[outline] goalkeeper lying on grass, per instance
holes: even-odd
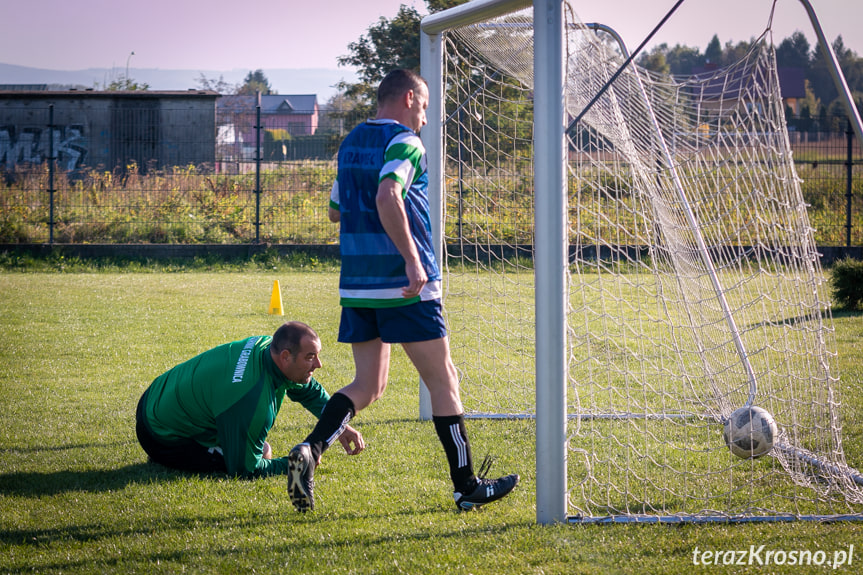
[[[320,366],[320,337],[308,326],[300,322],[288,322],[279,327],[273,336],[256,336],[218,346],[174,367],[155,379],[142,396],[138,404],[136,432],[139,442],[152,461],[171,468],[200,473],[225,472],[232,476],[251,477],[289,473],[288,457],[273,459],[271,449],[266,439],[285,398],[300,403],[318,419],[330,396],[312,374]],[[348,454],[357,454],[364,449],[363,437],[348,425],[339,440]]]

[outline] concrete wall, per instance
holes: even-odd
[[[161,92],[34,91],[30,92],[0,91],[0,169],[12,170],[17,165],[44,162],[47,158],[52,137],[59,170],[75,170],[89,167],[109,169],[135,162],[143,169],[215,162],[215,103],[218,93],[205,91]],[[49,107],[53,103],[54,110],[53,129],[49,129]]]

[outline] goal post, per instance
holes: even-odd
[[[535,237],[534,244],[536,339],[536,411],[537,521],[542,524],[563,521],[566,516],[566,414],[567,348],[566,313],[568,294],[567,182],[565,129],[564,26],[563,3],[557,0],[534,0],[534,173]]]
[[[537,521],[542,524],[565,521],[566,517],[566,319],[561,310],[565,309],[568,241],[566,232],[567,188],[565,125],[564,52],[563,46],[564,26],[563,3],[559,0],[533,0],[536,27],[533,35],[541,41],[534,44],[535,99],[535,132],[545,136],[535,139],[535,158],[539,159],[535,171],[537,233],[535,237],[536,295],[536,390],[537,416],[536,447],[537,488]],[[481,21],[531,6],[530,0],[477,0],[424,19],[422,25],[422,74],[429,83],[430,100],[428,112],[428,124],[423,131],[423,139],[428,152],[430,179],[429,187],[431,202],[442,214],[444,174],[443,132],[444,112],[441,106],[444,99],[442,40],[440,34],[443,30]],[[421,386],[421,418],[430,418],[430,404],[427,400],[427,391]],[[442,225],[435,222],[433,229],[435,246],[444,246]]]
[[[800,0],[810,20],[818,42],[825,56],[825,60],[832,79],[842,102],[858,141],[863,143],[863,122],[854,102],[850,89],[838,63],[835,53],[824,32],[813,6],[809,0]]]
[[[583,23],[566,0],[476,0],[422,19],[422,74],[429,83],[428,123],[421,134],[427,150],[433,233],[445,279],[445,314],[467,416],[523,420],[535,428],[537,522],[687,522],[863,519],[863,476],[844,460],[838,376],[832,371],[832,320],[823,277],[789,143],[769,23],[748,54],[729,67],[677,79],[624,64],[627,49],[610,26]],[[765,437],[774,448],[759,459],[736,459],[725,442],[752,446],[755,435],[738,438],[727,427],[743,407],[764,409],[776,424]],[[420,416],[432,417],[427,393],[421,384]]]

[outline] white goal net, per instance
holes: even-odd
[[[729,519],[846,516],[862,513],[863,477],[846,464],[842,445],[837,376],[831,371],[832,333],[829,301],[787,135],[769,28],[745,57],[732,66],[682,78],[651,74],[632,63],[602,92],[626,59],[614,38],[584,25],[567,7],[565,57],[568,164],[569,295],[566,314],[568,368],[566,469],[568,516],[582,520]],[[459,368],[466,411],[476,416],[532,419],[535,415],[535,307],[533,259],[537,222],[534,218],[534,139],[533,120],[533,11],[528,9],[448,30],[442,34],[445,179],[445,305],[453,356]],[[769,455],[755,459],[735,458],[723,441],[723,424],[734,410],[754,405],[771,412],[779,430]]]

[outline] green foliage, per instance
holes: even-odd
[[[372,117],[376,104],[376,87],[388,72],[396,68],[406,68],[419,72],[420,62],[420,16],[415,8],[401,5],[397,14],[391,21],[382,17],[376,25],[370,27],[367,33],[358,40],[349,44],[350,56],[344,56],[337,59],[341,66],[355,66],[358,70],[361,81],[357,83],[344,85],[346,95],[357,102],[363,116]]]
[[[863,302],[863,261],[846,258],[833,264],[830,278],[834,301],[841,307],[850,310],[858,309]]]
[[[722,61],[722,49],[720,41],[717,35],[714,34],[707,46],[705,50],[705,58],[707,62],[720,65]]]
[[[376,24],[368,28],[367,34],[348,45],[350,55],[340,57],[338,61],[340,65],[357,67],[361,81],[354,84],[342,83],[339,87],[349,99],[354,102],[350,116],[354,124],[359,120],[374,116],[377,86],[387,73],[396,68],[404,68],[420,72],[420,25],[421,17],[417,9],[402,4],[398,12],[390,21],[382,16]],[[467,0],[426,0],[431,12],[435,12],[464,3]]]
[[[660,49],[653,49],[648,53],[644,54],[640,60],[640,65],[647,69],[659,74],[666,75],[671,73],[671,67],[667,60],[666,54]]]
[[[134,165],[123,173],[91,169],[77,174],[58,173],[55,182],[55,241],[59,243],[248,243],[255,239],[255,174],[217,174],[191,166],[140,173]],[[328,196],[336,173],[333,161],[282,162],[261,174],[261,240],[272,243],[333,243],[339,230],[326,219]],[[44,242],[48,239],[49,196],[43,193],[47,176],[46,165],[18,172],[15,181],[0,188],[0,243]],[[321,136],[315,144],[326,154],[333,144],[332,136]]]
[[[145,91],[149,89],[149,84],[142,82],[136,82],[133,78],[123,75],[102,86],[103,91]]]
[[[264,136],[265,142],[285,141],[290,140],[292,136],[288,130],[280,128],[273,129],[264,129]]]
[[[277,92],[272,89],[268,79],[261,68],[248,73],[245,78],[242,85],[237,89],[236,94],[241,95],[255,95],[258,91],[263,95],[276,94]]]
[[[219,76],[218,80],[209,78],[203,73],[199,73],[196,83],[199,89],[217,92],[222,95],[235,94],[239,88],[239,86],[231,84],[225,80],[223,75]]]
[[[810,55],[810,45],[807,38],[801,31],[797,30],[790,37],[786,38],[777,46],[776,51],[777,59],[780,66],[795,67],[804,69],[808,67]]]
[[[328,100],[326,107],[329,111],[326,125],[319,125],[318,134],[326,132],[339,138],[369,117],[371,110],[368,104],[369,99],[365,95],[359,96],[349,96],[345,93],[351,85],[343,81],[337,84],[338,92]]]
[[[124,174],[92,170],[75,175],[57,174],[55,200],[55,242],[60,243],[251,243],[255,238],[255,174],[215,174],[190,166],[140,174],[133,166]],[[295,137],[287,143],[288,161],[282,161],[282,147],[273,143],[264,147],[264,160],[279,160],[261,173],[261,240],[271,243],[336,244],[339,229],[327,220],[326,209],[336,166],[333,161],[290,161],[291,156],[312,146],[324,157],[334,158],[340,140],[336,134]],[[484,242],[488,234],[510,243],[531,243],[532,231],[533,175],[528,158],[496,162],[499,173],[467,170],[459,180],[454,170],[447,175],[448,237]],[[845,245],[846,181],[841,171],[832,171],[825,164],[842,164],[842,154],[832,158],[828,149],[804,150],[795,150],[804,199],[817,244],[829,246]],[[0,185],[0,243],[40,243],[48,240],[49,195],[45,193],[47,175],[45,166],[16,172],[14,182]],[[570,190],[602,189],[608,197],[625,198],[633,191],[630,177],[584,174],[570,177]],[[860,245],[863,222],[860,218],[860,199],[863,195],[863,181],[856,169],[852,183],[852,245]],[[499,125],[507,120],[503,114],[489,119],[489,125]],[[454,158],[458,150],[449,137],[449,155]],[[464,190],[459,208],[458,189]],[[461,208],[461,230],[456,216]],[[517,104],[510,101],[511,110],[517,111]],[[519,148],[530,149],[521,142]]]
[[[820,45],[811,46],[803,33],[796,31],[789,37],[782,40],[776,48],[778,67],[803,68],[807,86],[807,91],[804,116],[800,121],[805,128],[797,128],[804,132],[815,128],[816,119],[822,114],[829,116],[839,111],[839,115],[845,116],[844,108],[839,100],[837,91]],[[752,41],[728,42],[723,46],[718,36],[714,34],[703,53],[698,49],[677,44],[671,48],[666,44],[661,44],[638,56],[637,60],[640,66],[658,73],[669,73],[676,76],[689,76],[695,68],[710,63],[719,66],[727,66],[741,58],[752,46]],[[851,91],[858,109],[863,110],[863,59],[845,45],[840,34],[831,45]],[[816,129],[826,131],[831,128],[840,132],[844,127],[825,126]]]
[[[299,162],[304,159],[323,160],[329,160],[335,157],[342,138],[336,133],[320,133],[313,135],[291,136],[287,130],[277,129],[275,130],[266,130],[262,150],[262,158],[266,161],[294,161]]]

